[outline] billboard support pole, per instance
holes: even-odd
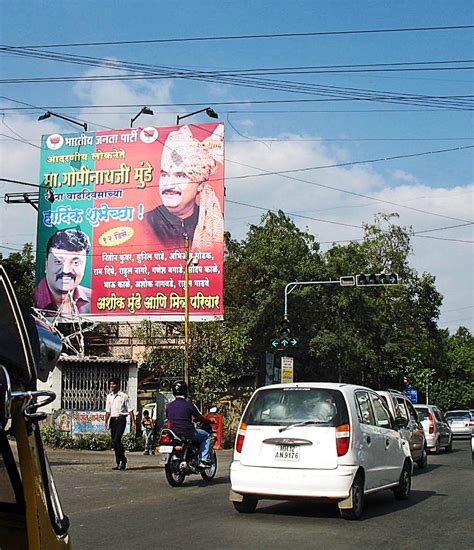
[[[184,235],[185,243],[185,314],[184,321],[185,343],[185,380],[186,384],[189,384],[189,266],[190,262],[189,253],[189,238],[186,232]]]

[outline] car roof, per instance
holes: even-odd
[[[348,384],[343,383],[323,382],[296,382],[298,383],[276,384],[259,387],[256,391],[273,388],[272,389],[296,388],[307,387],[314,388],[333,389],[337,389],[346,392],[350,392],[356,390],[362,390],[375,391],[373,389],[358,385]]]

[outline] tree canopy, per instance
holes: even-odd
[[[22,251],[12,253],[7,257],[0,257],[0,263],[5,269],[20,301],[27,306],[32,306],[34,298],[34,285],[36,264],[33,254],[33,245],[27,242],[23,247]]]

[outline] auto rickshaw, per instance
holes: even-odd
[[[20,306],[4,269],[0,265],[0,546],[1,550],[18,549],[70,549],[69,533],[69,519],[63,513],[52,474],[42,442],[39,424],[47,415],[40,408],[55,399],[54,391],[37,391],[36,378],[46,381],[60,354],[62,347],[61,341],[46,325],[33,318],[29,310]]]

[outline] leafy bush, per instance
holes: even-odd
[[[111,439],[109,435],[105,434],[85,434],[74,439],[74,448],[87,450],[100,451],[107,450],[111,448]]]
[[[139,451],[144,449],[145,444],[145,440],[144,436],[139,436],[134,432],[129,432],[122,437],[122,442],[126,451]]]
[[[110,436],[106,434],[85,434],[78,437],[74,438],[69,434],[56,429],[52,426],[46,426],[41,429],[42,438],[45,445],[57,448],[62,448],[77,449],[99,451],[106,450],[111,448],[111,443]]]
[[[44,444],[52,447],[59,448],[74,448],[74,439],[67,433],[57,430],[52,426],[46,426],[41,429],[41,433]]]

